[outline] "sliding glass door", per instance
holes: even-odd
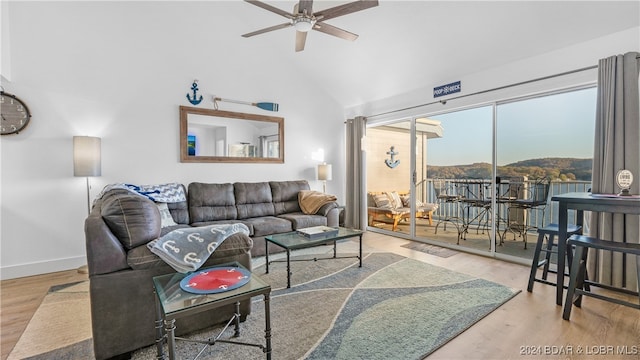
[[[411,138],[412,119],[406,119],[367,128],[367,211],[368,225],[384,231],[393,232],[411,235],[413,226],[410,201],[412,188],[411,180],[412,162],[412,154],[415,145]]]
[[[530,259],[537,239],[537,228],[556,221],[557,208],[549,199],[554,194],[570,191],[585,191],[590,188],[594,132],[596,87],[588,87],[544,94],[446,112],[367,124],[367,180],[369,228],[428,243],[479,253],[491,252],[510,257]]]
[[[549,200],[552,195],[569,191],[586,191],[590,188],[595,124],[596,87],[550,94],[500,103],[496,107],[497,176],[501,179],[501,187],[505,201],[499,202],[500,236],[500,246],[496,247],[497,252],[518,257],[531,258],[537,238],[535,229],[557,221],[557,207]],[[532,199],[532,203],[525,206],[516,201],[512,201],[509,197],[513,198]]]
[[[436,114],[429,117],[432,121],[437,121],[442,128],[442,136],[429,142],[429,160],[426,166],[426,181],[431,189],[428,201],[437,205],[437,209],[434,213],[434,225],[416,234],[418,239],[435,241],[450,246],[460,246],[477,251],[486,252],[491,250],[491,226],[492,222],[491,211],[490,190],[492,174],[492,150],[493,138],[492,133],[493,123],[492,106],[485,106],[441,114]]]

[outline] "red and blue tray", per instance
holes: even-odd
[[[189,275],[182,279],[180,283],[181,289],[189,293],[202,294],[212,294],[224,292],[236,289],[246,284],[251,279],[251,272],[241,267],[225,266],[219,266],[200,270]]]

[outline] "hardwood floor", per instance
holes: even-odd
[[[0,320],[1,334],[0,338],[1,356],[2,360],[6,359],[25,329],[31,318],[41,303],[51,286],[85,280],[88,278],[87,274],[82,274],[75,270],[58,272],[42,275],[0,281]]]
[[[503,261],[464,253],[460,253],[448,258],[443,258],[401,247],[409,241],[371,232],[367,232],[364,237],[364,245],[392,252],[522,290],[517,296],[432,354],[428,359],[585,359],[590,358],[640,360],[640,311],[635,309],[590,298],[584,298],[582,308],[573,308],[570,321],[561,320],[562,307],[555,305],[555,287],[535,283],[533,293],[526,292],[529,268],[524,266]],[[19,279],[5,280],[0,283],[1,293],[2,360],[6,359],[50,286],[87,279],[86,275],[73,270]],[[628,301],[638,301],[628,295]]]

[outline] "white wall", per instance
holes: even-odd
[[[458,108],[504,99],[590,83],[595,83],[597,79],[597,69],[585,71],[523,85],[457,99],[455,97],[462,96],[531,80],[544,78],[554,75],[594,66],[597,66],[599,59],[632,51],[640,51],[640,26],[631,29],[533,57],[528,58],[482,72],[459,77],[452,73],[448,82],[427,84],[422,88],[388,98],[351,107],[345,110],[345,117],[366,116],[372,122],[381,122],[413,115],[446,112]],[[433,98],[433,88],[450,82],[461,81],[462,91],[453,95]],[[443,105],[439,101],[454,98]]]
[[[343,133],[343,108],[328,96],[304,85],[293,71],[274,59],[258,44],[239,41],[240,37],[226,38],[216,35],[228,30],[234,21],[221,21],[233,16],[242,2],[227,2],[224,13],[213,8],[216,2],[161,2],[149,5],[144,2],[8,2],[11,36],[10,49],[3,40],[2,51],[11,53],[11,81],[2,81],[4,89],[26,101],[33,115],[30,125],[19,135],[1,137],[1,205],[0,274],[3,279],[75,268],[85,263],[83,222],[87,211],[85,178],[73,178],[72,137],[76,134],[102,137],[102,177],[91,178],[93,198],[107,183],[122,182],[149,184],[168,182],[222,182],[308,179],[315,190],[322,190],[322,184],[315,179],[315,167],[319,162],[310,158],[313,152],[324,148],[325,160],[334,165],[334,179],[327,183],[327,191],[343,199],[343,139],[335,134]],[[272,101],[280,104],[280,111],[274,114],[285,118],[285,164],[184,164],[179,162],[179,105],[190,105],[186,97],[195,78],[206,100],[198,106],[212,108],[212,95],[248,101]],[[250,106],[220,103],[221,110],[273,114]],[[6,6],[3,0],[3,30]],[[230,29],[238,35],[241,29]]]
[[[10,60],[10,52],[8,51],[9,47],[10,41],[8,2],[2,1],[0,4],[0,44],[2,44],[2,51],[0,51],[0,74],[4,79],[11,80],[10,71],[11,67]]]

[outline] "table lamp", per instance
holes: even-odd
[[[317,172],[317,176],[318,180],[322,180],[323,182],[323,192],[326,193],[326,181],[328,180],[332,180],[332,165],[330,164],[323,163],[318,165]]]

